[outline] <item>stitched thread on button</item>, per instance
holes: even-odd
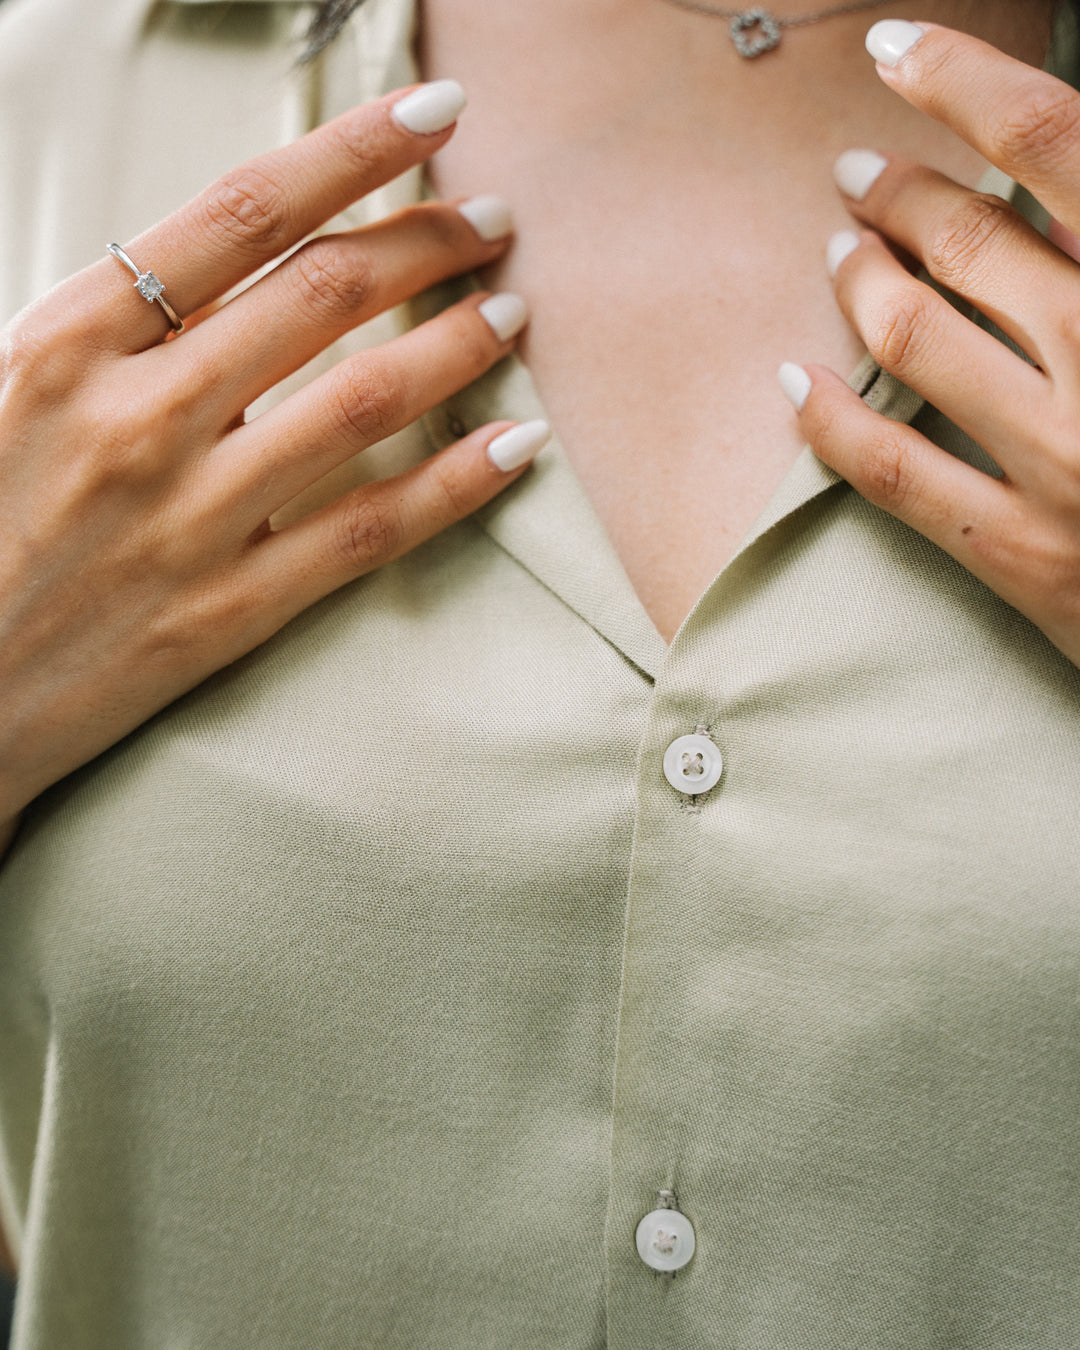
[[[684,804],[684,809],[695,814],[701,814],[701,803],[707,799],[712,789],[707,792],[692,795],[688,803]],[[710,723],[699,722],[695,727],[694,734],[704,736],[712,740]],[[701,767],[698,772],[704,774],[703,756],[699,754],[696,758]],[[677,1208],[677,1200],[672,1207]]]
[[[678,1197],[674,1191],[664,1187],[656,1192],[656,1208],[640,1220],[635,1236],[638,1254],[646,1264],[652,1267],[653,1278],[666,1284],[672,1282],[693,1256],[696,1245],[693,1224],[680,1208]],[[652,1223],[652,1233],[643,1232],[644,1226]],[[670,1263],[674,1263],[675,1269],[663,1269]],[[666,1221],[669,1215],[671,1222]]]
[[[718,778],[701,792],[695,792],[693,780],[710,774],[710,767],[706,762],[704,752],[691,747],[683,752],[677,761],[665,763],[665,774],[671,784],[681,794],[677,809],[692,814],[700,814],[702,805],[706,801],[720,779]],[[696,724],[692,733],[694,737],[705,738],[715,746],[715,742],[711,734],[711,724],[703,720]],[[722,757],[717,746],[716,755],[722,766]],[[675,782],[676,775],[684,781]],[[674,745],[669,747],[668,754],[674,749]]]

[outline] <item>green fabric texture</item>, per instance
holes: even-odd
[[[928,541],[869,505],[807,452],[667,650],[646,618],[557,442],[502,499],[407,557],[335,594],[34,802],[0,877],[0,1202],[21,1259],[15,1350],[508,1350],[1059,1350],[1080,1343],[1080,674],[1032,626]],[[95,28],[89,0],[12,1],[0,13],[0,108],[9,120],[63,19],[86,44],[84,136],[145,112],[107,181],[0,198],[9,299],[82,265],[239,159],[409,77],[410,3],[370,0],[317,70],[289,72],[294,6],[238,6],[223,36],[209,6],[117,5],[112,27]],[[392,444],[342,471],[353,480],[410,461],[479,422],[542,412],[526,370],[511,359]],[[697,1254],[673,1280],[654,1274],[635,1252],[635,1226],[667,1188],[696,1228]],[[870,402],[976,463],[981,453],[937,412],[867,362],[851,378]],[[666,745],[704,724],[726,759],[720,784],[698,799],[672,790],[660,769]],[[198,84],[193,128],[148,94],[165,80]],[[63,54],[34,93],[44,137],[72,120],[53,107]],[[131,179],[153,140],[179,147],[167,173]],[[386,323],[410,322],[451,298],[446,287]],[[1054,59],[1074,69],[1074,30],[1063,18]],[[410,177],[384,200],[419,193]]]

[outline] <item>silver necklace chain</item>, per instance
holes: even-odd
[[[719,9],[691,0],[665,0],[670,4],[683,9],[729,21],[729,31],[734,45],[740,56],[750,60],[778,46],[784,29],[811,25],[838,16],[881,7],[887,0],[861,0],[790,18],[776,17],[764,8],[755,7],[745,10]]]

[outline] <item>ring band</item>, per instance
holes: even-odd
[[[169,303],[163,298],[164,285],[156,275],[149,271],[143,272],[117,243],[111,243],[106,246],[108,251],[136,276],[135,287],[148,302],[155,302],[161,306],[168,318],[175,333],[184,332],[184,323]]]

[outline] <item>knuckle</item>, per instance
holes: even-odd
[[[139,384],[116,380],[81,392],[70,404],[70,423],[78,427],[78,451],[71,456],[71,468],[90,492],[114,489],[151,490],[176,474],[172,454],[176,433],[185,414],[185,400],[166,391],[152,406],[145,404]],[[188,398],[187,405],[197,407],[197,400]]]
[[[1051,407],[1033,420],[1029,433],[1033,444],[1035,463],[1051,465],[1053,474],[1060,482],[1062,493],[1080,497],[1080,418],[1071,411],[1056,410]]]
[[[464,368],[474,376],[487,370],[500,354],[501,348],[497,337],[487,322],[476,309],[462,311],[453,338],[456,351]]]
[[[902,441],[891,437],[883,436],[865,444],[862,449],[862,471],[858,487],[861,494],[876,505],[894,514],[898,514],[911,504],[916,491],[916,481]]]
[[[1009,101],[1003,105],[989,131],[991,146],[1005,156],[1007,162],[1019,156],[1026,161],[1047,161],[1054,163],[1075,152],[1080,141],[1080,98],[1073,90],[1041,77],[1030,81]]]
[[[1080,375],[1080,310],[1071,303],[1055,306],[1060,312],[1056,314],[1052,322],[1053,337],[1061,342],[1062,348],[1070,360],[1072,381],[1075,389]],[[1074,398],[1078,404],[1077,414],[1063,418],[1066,423],[1073,422],[1080,422],[1080,401],[1075,393]],[[1038,368],[1046,375],[1049,359],[1039,356]]]
[[[84,475],[99,487],[122,483],[129,483],[144,476],[153,456],[147,454],[146,431],[135,418],[123,415],[110,405],[86,399],[80,410],[79,422],[82,435],[82,451],[80,458]]]
[[[42,300],[27,308],[17,315],[5,329],[3,346],[10,360],[16,364],[46,362],[69,346],[72,334],[70,326]]]
[[[448,520],[459,520],[471,513],[478,506],[474,478],[457,456],[441,456],[429,462],[433,484],[438,500],[437,516]]]
[[[360,181],[360,196],[369,189],[364,184],[386,181],[389,157],[385,146],[376,138],[357,134],[355,123],[350,120],[326,123],[319,132],[331,154],[342,158]]]
[[[83,323],[59,317],[40,301],[16,317],[0,335],[0,383],[6,391],[25,393],[32,401],[54,405],[66,398],[76,386],[85,380],[87,337]]]
[[[362,573],[389,560],[404,550],[405,526],[397,504],[381,493],[377,495],[365,494],[354,498],[348,502],[340,517],[336,542],[336,549],[348,570]]]
[[[958,289],[985,267],[991,248],[1015,232],[1015,215],[1010,205],[1000,198],[989,195],[976,195],[967,198],[951,215],[929,243],[924,260],[930,273],[951,289]]]
[[[6,391],[30,389],[41,383],[50,383],[48,373],[54,363],[55,351],[49,339],[42,334],[35,333],[29,325],[15,321],[0,336],[0,386]]]
[[[1080,353],[1080,313],[1073,306],[1067,306],[1064,311],[1058,316],[1057,325],[1058,332],[1066,348],[1074,353]]]
[[[961,77],[963,69],[962,57],[955,45],[947,42],[921,43],[917,72],[913,75],[917,83],[930,97],[938,89],[955,87],[957,80]]]
[[[378,369],[366,364],[345,369],[335,385],[331,412],[343,437],[352,444],[358,437],[370,445],[383,439],[399,428],[402,396],[389,379]]]
[[[875,325],[867,335],[868,346],[875,358],[885,369],[901,377],[914,366],[922,332],[928,320],[926,301],[919,295],[909,290],[892,297],[886,304]]]
[[[1051,605],[1071,608],[1078,595],[1080,566],[1075,540],[1065,534],[1051,522],[1028,522],[1011,542],[1004,565],[1014,580],[1029,590],[1039,591]]]
[[[417,225],[431,248],[435,250],[457,253],[461,252],[465,236],[461,227],[463,222],[461,216],[456,211],[441,204],[433,204],[425,206],[409,208],[407,213],[413,216]]]
[[[1080,621],[1080,557],[1073,551],[1069,556],[1064,577],[1060,585],[1051,592],[1060,613],[1063,633],[1074,634]]]
[[[841,400],[819,398],[810,401],[804,411],[804,424],[813,444],[827,452],[834,447],[842,446],[846,442],[848,425],[847,412]]]
[[[151,536],[142,542],[148,567],[167,577],[178,598],[176,602],[161,605],[147,614],[144,637],[145,659],[148,664],[167,669],[178,661],[199,667],[220,653],[224,644],[231,644],[250,618],[250,609],[246,614],[230,603],[224,586],[214,577],[206,578],[194,584],[185,570],[162,567],[163,547]]]
[[[277,251],[287,244],[287,202],[281,188],[257,168],[249,165],[232,171],[219,180],[208,192],[204,201],[204,211],[211,227],[226,236],[230,243],[260,254]]]
[[[1080,458],[1072,447],[1067,454],[1059,445],[1045,458],[1053,477],[1053,490],[1056,508],[1070,524],[1074,538],[1080,541],[1077,525],[1080,520]],[[1075,436],[1071,446],[1077,445]]]
[[[152,424],[147,427],[146,440],[152,435],[155,442],[162,444],[167,440],[172,443],[179,441],[190,451],[194,450],[195,441],[211,429],[217,431],[221,424],[220,411],[206,400],[207,383],[194,384],[182,376],[169,373],[159,376]],[[137,381],[127,382],[127,400],[130,407],[137,409],[145,396]],[[206,374],[210,373],[212,367],[206,367]]]
[[[303,305],[328,320],[335,321],[352,318],[370,302],[377,285],[371,260],[358,252],[351,252],[331,238],[313,240],[297,251],[291,263]]]

